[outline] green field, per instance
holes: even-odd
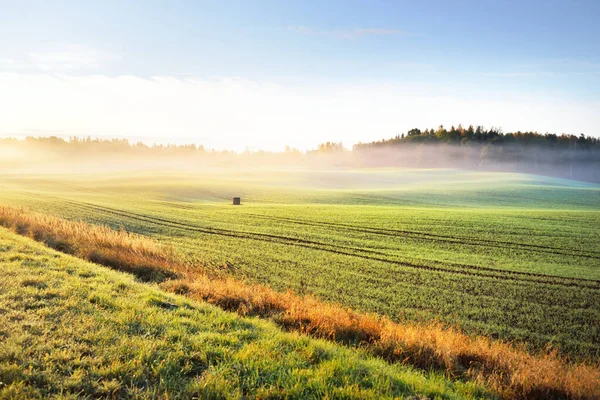
[[[17,236],[0,227],[0,261],[3,278],[0,282],[0,314],[3,322],[0,328],[0,398],[28,399],[39,398],[240,398],[246,397],[279,398],[386,398],[423,396],[442,399],[488,397],[482,388],[472,383],[451,382],[439,375],[421,373],[399,365],[391,365],[368,356],[360,350],[351,350],[330,343],[280,331],[274,324],[256,319],[242,318],[212,306],[165,293],[155,288],[135,282],[132,277],[58,253],[28,239]]]
[[[222,168],[193,172],[128,172],[108,174],[32,175],[2,175],[0,190],[0,203],[25,206],[61,217],[111,225],[147,235],[171,244],[189,262],[251,281],[265,283],[279,290],[291,289],[367,311],[388,315],[395,320],[427,321],[436,319],[474,333],[527,343],[535,349],[550,345],[575,358],[598,359],[600,352],[600,185],[529,175],[501,173],[475,173],[452,170],[410,170],[384,169],[344,170],[262,169],[234,170]],[[242,195],[243,206],[235,207],[229,204],[233,195]]]

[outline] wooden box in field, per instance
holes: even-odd
[[[241,205],[241,197],[233,197],[233,205]]]

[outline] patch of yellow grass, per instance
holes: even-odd
[[[15,207],[0,206],[0,224],[24,236],[30,237],[60,251],[104,265],[135,274],[143,280],[163,280],[167,278],[175,278],[178,264],[170,247],[164,246],[146,237],[130,233],[123,230],[114,230],[106,226],[93,225],[80,221],[71,221]]]
[[[45,243],[49,246],[104,265],[136,274],[145,279],[155,277],[172,278],[162,283],[163,289],[187,295],[245,315],[255,315],[272,319],[286,329],[362,347],[390,362],[401,362],[427,370],[433,369],[444,371],[449,377],[471,379],[482,383],[505,398],[584,398],[591,399],[600,397],[600,365],[571,364],[550,350],[540,355],[528,353],[524,348],[481,336],[473,337],[435,323],[427,325],[400,324],[378,315],[358,312],[336,304],[325,303],[309,296],[299,296],[291,292],[281,293],[262,285],[247,284],[231,277],[223,278],[210,277],[200,268],[190,268],[177,260],[172,250],[146,237],[80,222],[74,222],[10,207],[0,207],[0,224]]]

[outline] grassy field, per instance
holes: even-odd
[[[439,375],[422,373],[370,357],[360,350],[351,350],[323,341],[283,332],[270,323],[256,319],[242,318],[209,305],[162,292],[158,288],[136,282],[133,277],[59,253],[0,228],[0,262],[3,278],[0,282],[0,314],[3,322],[0,328],[0,398],[79,398],[86,397],[143,398],[240,398],[244,396],[263,398],[320,398],[324,397],[353,398],[382,398],[423,396],[442,399],[488,397],[484,389],[472,383],[451,382]]]
[[[524,342],[537,349],[550,345],[575,358],[598,360],[600,350],[600,185],[518,174],[494,173],[471,173],[449,170],[242,170],[217,169],[200,172],[137,172],[89,175],[4,175],[0,189],[0,203],[25,206],[57,216],[107,224],[150,236],[170,245],[191,265],[203,265],[218,273],[267,284],[279,291],[290,288],[299,293],[311,293],[324,300],[338,302],[363,311],[377,312],[395,320],[428,321],[435,319],[459,327],[466,332]],[[229,206],[232,195],[242,195],[242,207]]]

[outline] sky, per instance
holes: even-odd
[[[279,150],[288,145],[305,151],[325,141],[343,142],[345,146],[392,137],[411,129],[466,124],[501,127],[505,132],[520,130],[600,136],[600,0],[446,1],[199,1],[59,1],[0,0],[0,137],[41,136],[127,138],[148,143],[193,143],[210,148],[239,150]]]

